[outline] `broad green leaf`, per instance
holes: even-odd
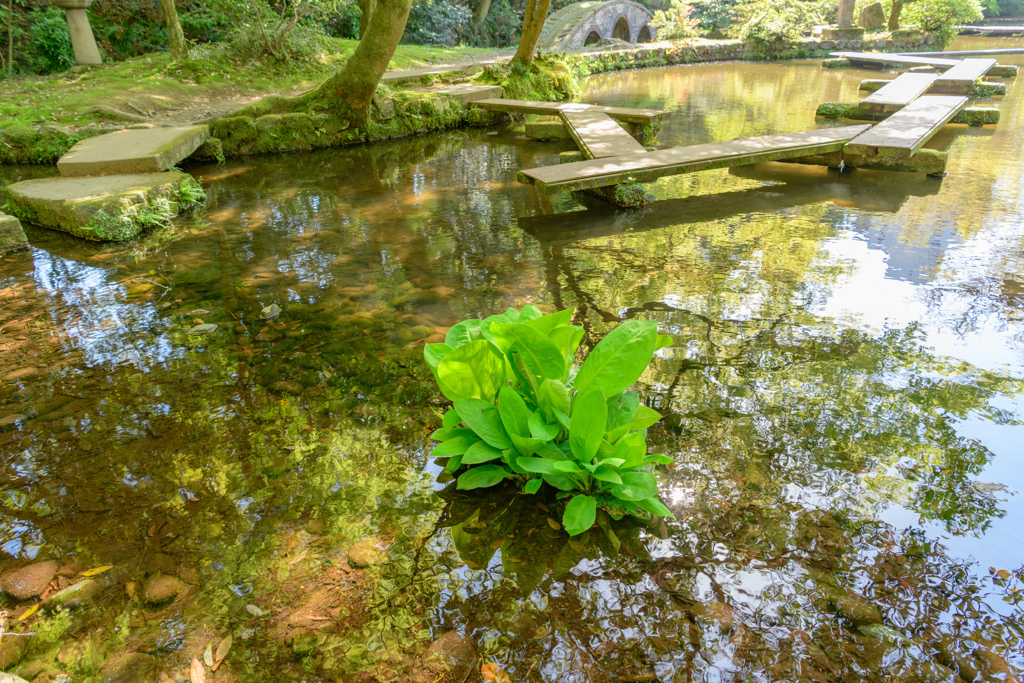
[[[596,499],[588,495],[578,494],[567,505],[563,517],[563,527],[570,536],[576,536],[590,529],[594,524],[596,517]]]
[[[503,454],[502,450],[497,449],[483,441],[478,442],[470,446],[465,452],[463,456],[463,464],[467,465],[484,463],[501,458]]]
[[[450,458],[445,466],[445,471],[449,473],[453,473],[458,470],[462,463],[462,456],[458,455]]]
[[[435,447],[431,453],[432,457],[444,457],[462,455],[474,444],[481,442],[477,437],[463,435],[454,437],[449,439]]]
[[[608,419],[606,428],[610,442],[614,442],[628,431],[628,427],[639,407],[639,396],[634,392],[622,392],[608,399]]]
[[[548,422],[557,422],[557,410],[569,415],[571,399],[568,389],[562,382],[552,379],[545,379],[539,386],[537,394],[538,405]]]
[[[659,334],[656,339],[655,350],[658,350],[662,348],[669,348],[675,346],[675,342],[673,338],[669,335]]]
[[[534,457],[524,457],[517,460],[517,465],[527,472],[543,474],[552,474],[556,475],[561,472],[555,467],[556,463],[555,461]]]
[[[446,334],[445,344],[453,349],[476,340],[482,339],[482,335],[480,331],[481,320],[466,320],[451,327]]]
[[[666,465],[674,462],[672,457],[661,454],[652,454],[646,458],[643,464],[645,465],[654,463]]]
[[[554,439],[560,430],[560,428],[557,424],[553,425],[546,422],[546,421],[539,410],[530,414],[528,424],[530,433],[533,438],[541,439],[545,441],[550,441]]]
[[[430,438],[436,441],[445,441],[453,436],[454,429],[442,428],[431,433]]]
[[[522,308],[518,322],[524,323],[530,320],[540,319],[544,314],[535,306],[528,304]]]
[[[577,395],[570,420],[569,441],[572,452],[577,459],[583,462],[590,462],[596,455],[604,436],[607,417],[607,405],[600,391],[596,389],[582,395]]]
[[[566,370],[571,365],[575,354],[584,335],[584,331],[582,327],[569,325],[553,329],[547,336],[560,351],[566,360]]]
[[[528,437],[523,437],[513,434],[509,436],[515,449],[523,456],[531,456],[535,454],[537,450],[547,442],[547,440]]]
[[[536,454],[539,457],[543,457],[550,460],[559,461],[563,461],[567,460],[565,454],[557,447],[550,443],[547,443],[539,448]]]
[[[675,519],[674,514],[656,497],[649,497],[635,502],[636,506],[645,511],[655,516],[664,517]]]
[[[565,371],[565,358],[557,346],[543,334],[525,324],[496,323],[491,325],[491,331],[501,348],[507,351],[515,348],[535,375],[551,379],[560,379]]]
[[[569,478],[564,476],[546,475],[541,475],[544,481],[553,487],[563,491],[571,491],[576,489],[576,484]]]
[[[612,468],[618,469],[624,464],[624,460],[620,458],[609,458],[605,459],[602,459],[599,464],[601,465],[605,465]]]
[[[600,390],[605,398],[609,398],[633,385],[650,362],[653,355],[657,336],[657,322],[632,320],[620,325],[599,342],[591,352],[577,374],[574,385],[578,393],[584,393],[593,388]]]
[[[527,494],[535,494],[541,487],[543,483],[543,478],[535,478],[528,481],[524,487],[523,492]]]
[[[512,447],[501,421],[498,409],[491,402],[473,398],[454,401],[455,407],[464,422],[482,439],[495,448],[502,450]]]
[[[528,423],[530,412],[521,396],[511,387],[506,386],[501,388],[498,397],[498,409],[501,421],[507,433],[511,436],[529,437],[529,428]]]
[[[559,472],[566,473],[582,473],[587,472],[578,463],[568,460],[556,461],[554,465],[555,469]]]
[[[621,438],[616,445],[615,451],[612,457],[623,460],[622,469],[633,469],[642,465],[647,454],[647,449],[646,440],[641,432],[633,432]]]
[[[522,355],[519,347],[516,347],[506,355],[506,359],[511,355],[514,371],[514,375],[519,381],[516,386],[523,386],[518,390],[528,394],[534,400],[539,389],[536,375],[527,364]]]
[[[476,340],[458,347],[443,358],[438,365],[438,379],[440,388],[446,397],[453,401],[466,398],[476,398],[491,401],[504,381],[504,361],[495,348],[487,340]]]
[[[515,323],[520,322],[521,313],[512,307],[508,307],[504,313],[504,317],[508,319],[506,321]]]
[[[623,484],[622,480],[620,476],[613,467],[607,465],[603,463],[593,472],[593,477],[598,480],[615,484]]]
[[[569,308],[534,319],[521,321],[541,333],[547,336],[554,330],[563,327],[571,321],[575,308]]]
[[[445,414],[443,420],[443,427],[450,429],[457,427],[461,421],[461,417],[460,416],[455,408],[450,408]]]
[[[651,426],[661,419],[662,415],[656,411],[646,406],[640,406],[629,425],[629,431],[639,431],[647,428]]]
[[[497,465],[482,465],[472,468],[458,477],[457,482],[457,488],[460,490],[468,490],[493,486],[499,483],[504,479],[512,476],[509,472],[502,467]]]
[[[617,499],[638,502],[646,498],[658,495],[658,486],[654,477],[646,472],[633,472],[625,472],[620,475],[624,484],[611,486],[609,490]]]
[[[433,343],[429,343],[424,346],[424,359],[431,371],[435,373],[438,365],[443,358],[453,350],[453,347],[447,344]]]

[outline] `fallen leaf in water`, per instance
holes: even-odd
[[[233,637],[229,635],[223,639],[222,639],[217,648],[215,655],[215,663],[211,669],[216,672],[217,669],[227,656],[233,643]]]
[[[149,528],[147,532],[147,536],[151,538],[154,536],[157,529],[157,525],[154,524]]]
[[[481,674],[484,681],[490,681],[496,683],[510,683],[510,679],[507,673],[501,668],[499,664],[492,662],[486,662],[481,667]]]
[[[203,660],[207,667],[213,668],[214,663],[213,646],[213,642],[212,640],[208,642],[204,652]]]
[[[137,589],[137,582],[126,582],[125,589],[126,593],[131,600],[138,600]]]
[[[200,660],[193,656],[190,668],[190,683],[205,683],[205,671],[202,663]]]
[[[254,616],[259,617],[263,615],[263,611],[257,606],[252,604],[246,606],[247,611]]]
[[[41,603],[37,603],[30,608],[16,619],[14,623],[20,623],[24,621],[33,614],[39,609]]]
[[[91,569],[81,572],[81,576],[88,577],[94,576],[100,574],[109,570],[114,567],[111,564],[106,566],[102,566]]]
[[[557,531],[561,529],[561,525],[556,521],[548,516],[547,521],[548,525],[553,529]]]
[[[498,539],[490,544],[489,547],[491,549],[497,549],[501,547],[508,539]]]

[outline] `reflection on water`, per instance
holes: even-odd
[[[950,176],[944,179],[774,164],[663,179],[649,188],[656,202],[630,213],[539,195],[514,181],[517,169],[556,162],[563,145],[528,142],[513,130],[459,132],[377,145],[195,167],[212,197],[208,215],[128,245],[95,245],[30,227],[32,250],[0,260],[0,548],[0,575],[49,559],[57,563],[44,608],[16,623],[36,602],[8,598],[8,629],[37,635],[0,640],[2,660],[49,682],[61,671],[83,678],[129,669],[186,680],[189,662],[231,635],[235,641],[213,680],[460,680],[465,671],[432,668],[426,646],[450,630],[468,635],[475,651],[458,658],[471,668],[500,667],[515,681],[949,680],[953,671],[999,681],[1022,668],[1023,485],[1016,449],[1021,437],[1024,176],[1017,161],[1024,139],[1023,85],[1012,81],[998,129],[979,132],[951,126],[934,144],[950,149]],[[679,519],[662,524],[603,523],[572,543],[548,522],[551,498],[457,496],[442,488],[428,450],[439,399],[419,353],[458,320],[530,302],[548,310],[574,306],[590,347],[623,318],[651,319],[675,339],[638,383],[645,402],[667,416],[651,433],[652,446],[677,458],[660,472],[663,496]],[[673,109],[660,141],[672,145],[811,128],[817,101],[852,99],[864,72],[826,71],[810,64],[713,65],[605,75],[591,80],[587,101]],[[57,590],[92,581],[80,610],[54,610]],[[259,316],[273,302],[283,309],[276,321]],[[188,330],[211,322],[218,328],[205,336]],[[5,181],[37,169],[5,169]]]

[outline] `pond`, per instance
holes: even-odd
[[[515,130],[466,130],[343,150],[244,159],[188,168],[209,190],[208,213],[129,244],[98,245],[30,227],[31,250],[0,259],[0,574],[51,561],[45,607],[7,597],[6,631],[35,635],[2,639],[4,665],[33,680],[187,680],[194,656],[213,681],[511,680],[516,681],[883,681],[1006,680],[1024,670],[1024,468],[1020,467],[1024,384],[1024,82],[1010,79],[998,128],[947,127],[930,145],[950,151],[946,178],[771,164],[668,178],[648,186],[653,203],[630,211],[539,194],[516,182],[516,170],[554,163],[567,144],[531,142]],[[556,526],[549,499],[511,495],[456,496],[440,482],[429,439],[444,405],[421,352],[456,322],[530,303],[548,312],[573,306],[588,349],[623,320],[654,320],[673,340],[636,385],[644,403],[666,416],[648,435],[653,449],[675,458],[657,471],[663,499],[677,518],[659,523],[606,522],[572,543]],[[589,80],[584,100],[603,104],[671,109],[658,144],[670,146],[814,128],[818,102],[856,100],[858,81],[878,72],[829,71],[809,61],[772,64],[726,63],[608,74]],[[429,646],[451,655],[447,667],[422,658]],[[53,171],[3,168],[5,181]],[[211,323],[215,332],[189,335],[191,327]],[[273,303],[282,310],[274,320],[260,314]]]

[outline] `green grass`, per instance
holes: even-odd
[[[209,55],[186,62],[172,62],[167,53],[156,53],[92,68],[81,74],[67,72],[45,76],[0,80],[0,129],[19,123],[53,123],[63,125],[81,125],[95,118],[83,112],[102,103],[122,110],[129,101],[146,110],[175,108],[197,101],[211,101],[236,96],[256,96],[268,93],[288,94],[312,89],[342,66],[359,43],[353,40],[326,38],[327,51],[314,61],[297,64],[280,64],[271,60],[243,62],[216,50],[206,50]],[[389,67],[393,70],[411,69],[494,52],[485,48],[456,48],[403,45],[397,49]]]

